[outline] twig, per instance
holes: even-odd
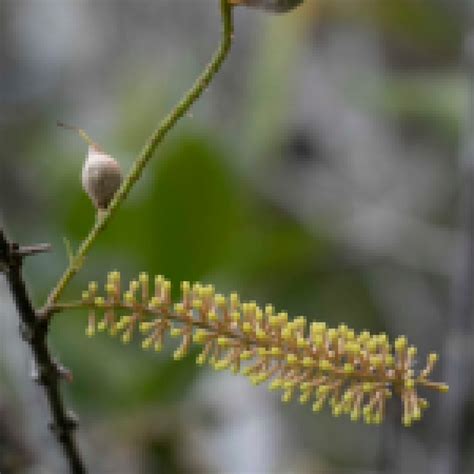
[[[144,169],[149,162],[154,153],[167,134],[186,113],[206,89],[221,67],[231,48],[233,36],[233,28],[232,7],[227,0],[220,0],[221,6],[221,17],[223,27],[221,41],[215,54],[206,68],[183,98],[160,124],[151,136],[133,165],[131,170],[119,189],[106,212],[99,218],[94,226],[79,248],[73,260],[69,265],[48,297],[46,305],[42,312],[44,318],[48,318],[51,308],[59,299],[68,284],[82,266],[84,258],[98,237],[104,230],[112,217],[126,198],[134,185],[140,178]]]
[[[21,273],[22,261],[25,256],[47,251],[50,247],[45,244],[27,247],[21,247],[8,241],[0,228],[0,268],[5,274],[13,298],[19,313],[21,334],[24,340],[29,344],[35,360],[35,379],[44,388],[53,420],[50,427],[55,434],[58,441],[62,446],[71,470],[75,474],[81,474],[86,472],[84,464],[77,447],[74,436],[74,430],[77,425],[77,420],[74,414],[65,408],[60,391],[59,384],[61,378],[67,378],[68,371],[54,360],[49,351],[46,340],[48,329],[48,321],[38,318],[29,295]]]

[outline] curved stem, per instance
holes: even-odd
[[[81,268],[85,257],[99,236],[105,229],[111,219],[127,196],[134,185],[141,177],[144,169],[149,162],[154,153],[167,134],[175,125],[189,110],[206,89],[221,67],[231,48],[233,36],[233,28],[232,7],[227,0],[220,0],[221,4],[222,35],[219,47],[208,65],[191,88],[177,105],[162,121],[148,140],[132,167],[128,175],[120,187],[106,212],[98,218],[96,223],[80,246],[76,254],[48,297],[46,305],[42,312],[44,317],[48,317],[50,309],[58,300],[71,280]]]

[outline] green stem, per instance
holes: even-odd
[[[48,297],[43,313],[47,317],[50,309],[59,299],[70,281],[81,268],[85,257],[99,236],[105,229],[111,219],[128,195],[133,186],[141,177],[144,169],[156,150],[167,134],[188,111],[204,92],[221,67],[231,48],[233,37],[233,26],[232,7],[227,0],[221,0],[221,16],[223,28],[220,45],[210,62],[191,88],[177,105],[162,121],[148,140],[104,215],[97,219],[96,223],[80,246],[76,254]]]

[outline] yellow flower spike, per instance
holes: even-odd
[[[418,386],[442,392],[448,389],[447,385],[432,381],[429,377],[438,359],[437,353],[428,354],[424,368],[419,369],[415,363],[416,348],[408,345],[406,337],[402,335],[391,344],[384,333],[373,335],[366,331],[357,334],[344,323],[334,328],[327,328],[323,322],[310,323],[308,333],[306,318],[299,316],[290,321],[286,312],[277,313],[271,304],[260,308],[255,301],[241,303],[237,292],[227,296],[216,294],[213,285],[181,283],[181,300],[171,302],[171,283],[160,276],[155,278],[154,297],[148,302],[148,274],[141,273],[132,283],[119,302],[120,280],[119,272],[110,272],[100,295],[96,282],[91,282],[87,290],[82,293],[82,302],[76,304],[89,310],[89,322],[85,334],[91,337],[97,329],[107,330],[112,335],[123,330],[122,339],[125,343],[132,339],[135,323],[143,335],[142,348],[161,350],[164,335],[169,332],[172,337],[182,337],[182,344],[174,351],[174,358],[180,359],[186,355],[191,342],[203,345],[203,352],[195,358],[198,365],[203,365],[207,360],[217,370],[229,369],[236,374],[241,370],[241,361],[255,360],[242,370],[256,386],[275,376],[268,384],[269,390],[284,389],[283,398],[289,401],[297,388],[300,403],[307,403],[315,393],[314,410],[319,411],[328,400],[334,416],[348,414],[352,420],[358,420],[363,410],[365,422],[379,424],[382,420],[386,402],[392,395],[400,397],[404,407],[403,423],[407,425],[420,419],[428,404],[416,391]],[[104,320],[96,326],[94,313],[99,307],[105,310]],[[122,316],[116,324],[112,319],[127,307],[133,316]]]
[[[156,342],[154,345],[154,351],[156,352],[160,352],[162,350],[162,346],[161,342]]]

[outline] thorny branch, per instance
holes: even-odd
[[[60,391],[60,379],[68,377],[69,372],[52,357],[47,344],[48,322],[37,315],[22,276],[22,261],[25,256],[33,255],[49,250],[49,245],[43,244],[32,246],[22,247],[8,241],[3,231],[0,228],[0,271],[4,273],[12,296],[15,302],[20,318],[20,330],[22,337],[29,346],[33,354],[36,368],[34,376],[37,383],[43,386],[52,416],[50,427],[63,449],[72,473],[77,474],[85,473],[86,471],[74,437],[74,431],[77,425],[76,416],[65,408]]]

